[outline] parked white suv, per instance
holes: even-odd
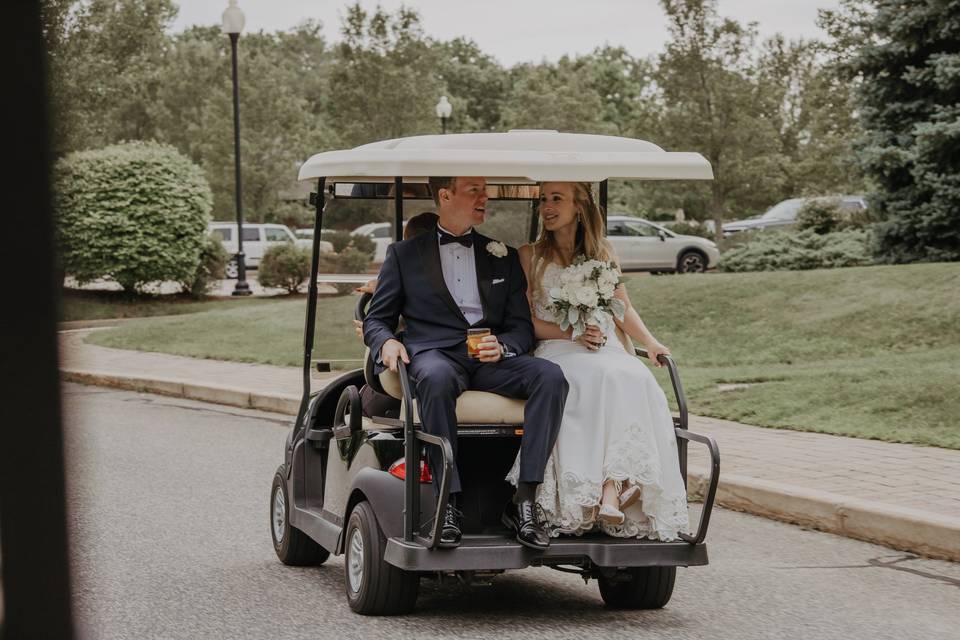
[[[716,266],[719,261],[720,253],[715,243],[708,239],[697,236],[677,234],[667,228],[640,218],[623,215],[609,215],[607,221],[607,237],[620,259],[622,269],[660,272],[665,271],[673,271],[683,273],[703,272]]]
[[[245,257],[245,266],[254,268],[258,267],[267,248],[282,243],[292,243],[308,249],[312,247],[312,239],[297,238],[289,228],[284,225],[272,223],[244,223],[243,228],[243,245]],[[237,253],[238,249],[237,236],[237,224],[233,222],[211,222],[208,226],[208,232],[220,239],[227,252],[232,255]],[[333,245],[327,241],[320,241],[320,253],[333,252]],[[232,260],[227,271],[227,277],[236,277],[236,265]]]

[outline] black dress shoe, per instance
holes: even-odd
[[[463,514],[456,508],[448,504],[445,511],[439,539],[438,546],[446,548],[453,548],[459,546],[461,539],[461,531]]]
[[[503,524],[515,532],[517,541],[524,546],[536,549],[545,549],[550,545],[549,536],[540,520],[540,507],[533,501],[525,499],[516,504],[511,500],[507,504],[502,517]]]

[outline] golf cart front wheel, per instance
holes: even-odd
[[[282,465],[275,474],[271,490],[270,517],[271,535],[275,551],[278,557],[284,564],[292,566],[314,566],[319,565],[326,561],[329,556],[329,551],[323,548],[303,532],[291,526],[289,519],[289,511],[291,507],[291,501],[288,495],[284,468]]]
[[[676,567],[662,567],[655,566],[629,568],[618,572],[614,576],[598,578],[599,590],[604,603],[609,607],[617,609],[656,609],[664,607],[671,599],[676,577]]]
[[[406,613],[413,609],[419,592],[419,575],[414,572],[404,571],[384,561],[386,540],[378,525],[370,504],[365,501],[357,504],[351,513],[345,533],[345,590],[349,606],[354,612],[364,615],[394,615]]]

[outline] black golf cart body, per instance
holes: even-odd
[[[469,390],[458,400],[458,465],[463,486],[460,503],[464,516],[462,543],[455,549],[438,549],[439,520],[433,515],[444,512],[452,457],[450,442],[422,431],[415,410],[414,388],[401,361],[399,374],[387,372],[375,377],[369,353],[364,368],[344,373],[313,394],[310,381],[317,298],[318,258],[325,201],[331,197],[386,197],[394,200],[396,240],[402,232],[404,202],[412,197],[428,197],[426,182],[430,175],[485,176],[494,196],[498,188],[526,186],[531,211],[530,237],[535,236],[537,221],[531,193],[538,181],[567,180],[598,182],[605,216],[607,179],[711,179],[711,167],[699,154],[666,152],[651,143],[623,138],[542,131],[519,131],[499,134],[467,134],[405,138],[315,155],[300,168],[300,180],[316,180],[314,243],[305,330],[302,401],[271,491],[271,531],[279,559],[290,565],[320,564],[331,554],[346,554],[345,580],[348,603],[356,612],[370,614],[403,613],[414,606],[421,576],[454,574],[464,581],[480,581],[505,570],[544,565],[598,579],[605,602],[614,606],[649,608],[664,606],[672,591],[677,566],[707,565],[706,535],[719,473],[719,452],[712,439],[688,431],[686,402],[676,365],[670,357],[660,357],[668,369],[679,412],[674,418],[681,472],[686,482],[687,446],[689,440],[708,446],[712,462],[711,476],[696,530],[676,541],[613,538],[599,533],[554,538],[544,551],[521,546],[500,522],[501,509],[513,490],[504,480],[519,447],[524,402]],[[359,391],[364,384],[402,400],[399,416],[363,417]],[[446,460],[440,499],[420,476],[424,447],[434,447]],[[369,294],[359,299],[355,316],[362,320]]]

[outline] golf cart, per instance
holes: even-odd
[[[531,240],[537,235],[537,182],[550,180],[599,182],[601,209],[606,212],[607,179],[711,179],[711,167],[699,154],[667,152],[648,142],[618,137],[559,133],[552,131],[515,131],[499,133],[420,136],[375,143],[348,150],[319,153],[300,167],[300,180],[316,180],[314,242],[306,317],[302,399],[296,421],[286,443],[284,459],[273,479],[270,511],[273,545],[282,563],[299,566],[321,564],[332,554],[345,554],[345,587],[348,604],[357,613],[372,615],[405,613],[414,607],[421,577],[455,576],[466,583],[484,583],[505,570],[544,566],[596,579],[606,605],[622,608],[661,608],[670,600],[678,566],[706,565],[708,561],[705,540],[718,480],[720,454],[713,439],[687,431],[687,407],[676,365],[670,357],[659,356],[668,369],[678,409],[674,420],[681,472],[686,482],[687,444],[691,441],[707,446],[713,464],[697,527],[677,541],[613,538],[600,533],[554,538],[544,551],[520,545],[499,518],[513,488],[504,479],[518,450],[523,428],[523,402],[476,390],[463,393],[457,403],[458,437],[462,439],[457,462],[464,488],[458,505],[464,514],[462,543],[454,550],[437,547],[443,514],[454,455],[449,440],[423,432],[416,409],[415,387],[401,361],[398,374],[386,371],[376,376],[369,351],[363,368],[344,373],[313,394],[310,377],[316,315],[319,247],[325,202],[331,198],[379,198],[393,201],[395,240],[400,240],[406,200],[430,197],[425,182],[431,175],[486,176],[491,202],[513,200],[531,216],[525,231]],[[399,415],[364,417],[359,392],[364,384],[401,401]],[[435,495],[423,456],[427,446],[444,458],[439,499]],[[369,294],[358,299],[356,319],[363,319]]]

